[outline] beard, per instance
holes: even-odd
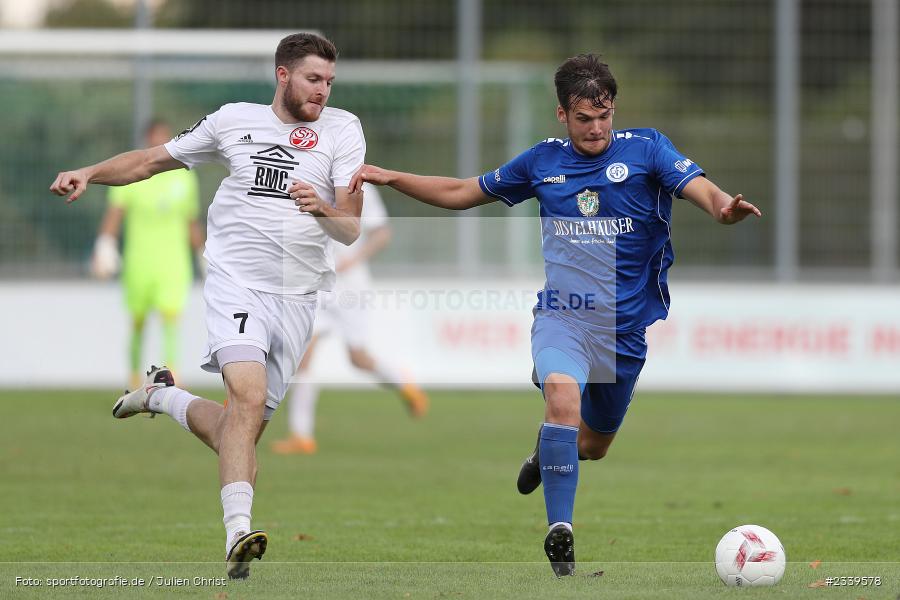
[[[317,120],[321,112],[322,107],[317,111],[314,109],[304,109],[305,100],[301,99],[295,94],[289,80],[285,89],[282,101],[282,107],[298,122],[309,122]]]

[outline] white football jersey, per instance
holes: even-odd
[[[225,105],[164,145],[171,156],[190,168],[205,162],[220,162],[228,168],[229,174],[219,186],[208,212],[205,258],[213,265],[247,288],[278,294],[300,294],[332,288],[334,280],[333,260],[329,251],[331,240],[313,216],[300,212],[286,191],[294,179],[313,185],[322,200],[335,205],[335,187],[348,185],[352,176],[364,162],[365,142],[359,118],[346,111],[326,106],[316,122],[283,124],[268,104],[235,103]]]

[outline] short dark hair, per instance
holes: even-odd
[[[284,37],[279,43],[275,53],[275,67],[282,66],[292,69],[296,62],[310,55],[314,55],[334,63],[337,58],[337,50],[334,44],[326,38],[312,33],[296,33]]]
[[[600,60],[600,55],[589,53],[577,55],[568,59],[560,65],[555,74],[554,81],[559,104],[567,111],[581,100],[588,99],[595,108],[607,107],[609,102],[614,101],[617,93],[617,84],[607,64]]]

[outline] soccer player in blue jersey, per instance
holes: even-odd
[[[582,54],[566,60],[556,71],[557,119],[566,127],[568,138],[544,140],[497,169],[471,179],[414,175],[364,165],[350,182],[351,193],[365,182],[389,186],[422,202],[457,211],[499,200],[511,206],[535,196],[539,201],[546,283],[538,295],[532,330],[533,379],[544,394],[545,414],[534,453],[521,466],[518,483],[520,493],[529,494],[543,482],[549,530],[543,546],[556,576],[574,574],[575,562],[572,523],[579,459],[597,460],[605,456],[624,418],[646,356],[645,328],[668,313],[667,271],[674,259],[669,230],[673,198],[685,198],[722,224],[734,224],[751,215],[761,217],[761,212],[739,195],[732,197],[709,180],[695,162],[681,154],[663,134],[653,129],[613,130],[617,84],[607,65],[595,54]]]

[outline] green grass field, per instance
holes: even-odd
[[[0,421],[4,425],[0,463],[0,598],[361,598],[421,599],[566,598],[898,598],[900,586],[900,402],[896,398],[695,396],[639,394],[607,459],[582,464],[575,516],[578,575],[557,581],[541,550],[545,527],[542,495],[518,496],[514,483],[520,461],[532,446],[542,407],[537,393],[435,392],[432,413],[424,422],[411,422],[391,394],[376,392],[325,392],[320,402],[318,455],[286,457],[271,454],[267,444],[285,432],[285,414],[278,414],[261,442],[253,525],[268,530],[271,544],[263,562],[254,562],[251,580],[220,585],[193,581],[193,577],[223,578],[223,536],[215,456],[168,417],[115,421],[109,413],[115,392],[6,392],[0,392]],[[717,540],[731,527],[746,523],[763,524],[780,536],[790,560],[784,580],[774,588],[742,590],[722,586],[711,560]],[[145,587],[48,587],[47,578],[144,578]],[[829,576],[880,576],[880,587],[808,587]],[[159,585],[155,577],[185,578],[187,585]],[[44,581],[41,587],[16,585],[16,576]]]

